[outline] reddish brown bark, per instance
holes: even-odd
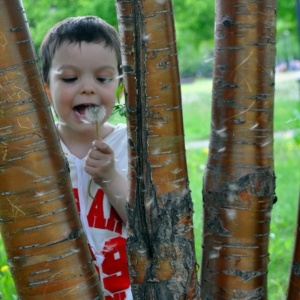
[[[138,299],[199,299],[199,288],[196,276],[196,266],[192,218],[193,208],[189,189],[185,155],[180,87],[172,5],[171,1],[116,0],[119,27],[123,45],[123,68],[125,76],[126,100],[130,139],[129,139],[131,163],[130,162],[131,186],[130,201],[128,207],[128,249],[131,271],[133,295]]]
[[[102,298],[98,275],[93,265],[75,206],[68,171],[68,166],[60,147],[59,141],[55,133],[55,129],[40,77],[37,62],[22,6],[21,1],[13,0],[7,1],[1,0],[0,5],[0,112],[0,171],[1,175],[0,186],[0,211],[1,233],[11,271],[19,299],[98,299]]]
[[[275,35],[276,1],[270,0],[257,1],[235,0],[216,0],[215,41],[215,63],[214,68],[212,118],[209,156],[205,174],[203,191],[204,211],[203,250],[201,277],[201,295],[203,300],[212,299],[267,299],[267,273],[269,257],[268,247],[271,210],[275,195],[275,181],[273,161],[273,120],[275,65]]]

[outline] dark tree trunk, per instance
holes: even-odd
[[[130,201],[128,207],[128,251],[131,273],[133,294],[135,299],[171,299],[199,299],[199,284],[197,280],[192,217],[193,207],[188,182],[185,152],[180,87],[172,5],[171,0],[163,1],[141,0],[116,0],[119,27],[123,46],[123,68],[125,76],[126,102],[130,137],[129,141],[131,161],[130,165],[131,185]]]

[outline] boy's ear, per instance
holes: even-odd
[[[49,103],[52,104],[53,103],[50,91],[50,89],[48,85],[49,84],[44,84],[45,92],[46,92]]]

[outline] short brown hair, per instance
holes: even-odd
[[[114,50],[117,56],[119,74],[122,75],[121,62],[121,48],[119,36],[115,28],[99,17],[93,16],[81,16],[79,17],[69,17],[58,23],[48,31],[44,38],[40,48],[40,56],[42,67],[42,73],[44,81],[49,85],[49,73],[53,57],[57,49],[63,42],[76,43],[86,42],[91,43],[93,42],[98,43],[102,43]]]

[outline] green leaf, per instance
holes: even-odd
[[[115,104],[113,108],[113,113],[111,114],[114,114],[118,112],[122,117],[125,116],[126,116],[126,108],[125,104],[121,104],[120,101],[121,95],[124,89],[124,84],[122,81],[121,83],[117,89],[116,92],[117,103]]]

